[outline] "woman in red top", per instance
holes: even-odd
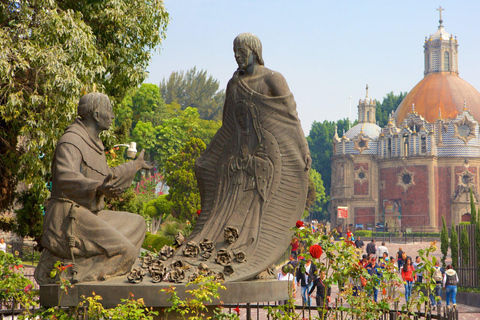
[[[407,257],[401,271],[402,278],[405,283],[405,297],[407,304],[411,295],[411,294],[413,283],[416,279],[416,274],[414,274],[414,266],[413,268],[411,257]]]

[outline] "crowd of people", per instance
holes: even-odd
[[[388,268],[400,274],[405,290],[405,300],[408,304],[414,289],[424,282],[422,259],[420,256],[416,256],[414,261],[400,246],[396,254],[390,254],[384,241],[378,247],[374,238],[367,245],[358,237],[354,237],[353,232],[347,229],[345,241],[359,249],[362,253],[358,263],[361,267],[365,268],[369,275],[377,275],[376,279],[381,279],[385,269]],[[303,258],[298,252],[305,250],[301,240],[293,238],[291,244],[291,253],[288,264],[290,270],[296,270],[289,279],[293,282],[294,295],[298,287],[301,293],[303,304],[307,306],[311,305],[310,298],[315,298],[317,306],[322,307],[325,301],[329,301],[331,294],[331,288],[325,285],[324,281],[326,277],[325,272],[318,272],[315,263],[310,259],[304,261],[304,268],[297,268],[299,262],[296,258]],[[440,263],[436,260],[435,265],[430,274],[436,284],[435,289],[429,293],[432,309],[440,309],[442,302],[442,289],[446,291],[446,305],[456,307],[456,299],[458,276],[452,265],[448,265],[445,270],[440,267]],[[366,280],[361,277],[361,281],[352,279],[345,279],[352,284],[354,296],[366,286]],[[389,296],[394,297],[397,288],[393,282],[387,288]],[[371,294],[374,301],[378,301],[378,286],[374,285]],[[339,292],[343,291],[344,283],[338,282]]]

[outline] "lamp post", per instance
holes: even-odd
[[[123,147],[127,147],[127,158],[133,159],[134,158],[135,158],[137,151],[136,146],[136,142],[130,142],[130,144],[120,144],[114,145],[114,147],[118,147],[122,146]]]

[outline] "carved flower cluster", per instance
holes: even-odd
[[[224,235],[225,241],[231,244],[235,243],[239,236],[238,229],[233,227],[226,227],[224,230]]]

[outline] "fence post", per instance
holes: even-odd
[[[246,318],[247,320],[251,320],[251,308],[250,303],[247,303],[246,308]]]

